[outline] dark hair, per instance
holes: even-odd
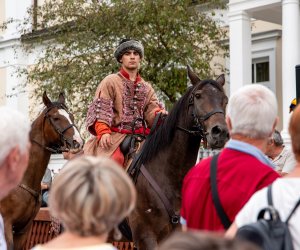
[[[273,139],[275,145],[278,146],[284,145],[282,144],[284,143],[281,135],[279,131],[277,130],[275,130],[272,135],[272,139]]]
[[[171,250],[169,249],[176,250],[258,250],[258,248],[249,243],[244,242],[234,239],[227,239],[220,236],[209,233],[205,233],[193,231],[186,232],[176,232],[164,241],[158,248],[158,250]]]

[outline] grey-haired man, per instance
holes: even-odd
[[[149,133],[149,129],[152,125],[156,114],[159,112],[166,113],[162,106],[159,102],[151,85],[143,80],[139,73],[140,64],[144,54],[144,46],[138,41],[130,39],[123,39],[120,43],[113,55],[121,65],[119,73],[109,75],[102,80],[97,89],[94,100],[89,107],[86,122],[87,130],[94,136],[85,144],[84,153],[90,155],[101,155],[111,157],[123,166],[124,162],[124,156],[119,147],[121,143],[127,135],[132,133],[132,122],[138,119],[133,129],[135,134]],[[147,129],[139,119],[143,119],[147,125]]]

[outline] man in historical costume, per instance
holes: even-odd
[[[111,157],[123,166],[124,163],[124,156],[120,149],[120,145],[126,136],[134,131],[135,134],[149,134],[152,125],[157,112],[167,113],[159,102],[151,85],[143,80],[138,72],[141,61],[144,55],[144,49],[142,44],[137,40],[123,39],[114,53],[115,58],[121,65],[120,71],[115,74],[111,74],[104,78],[99,85],[96,92],[95,99],[89,107],[86,122],[86,126],[88,130],[93,136],[85,145],[84,149],[84,153],[88,155],[101,155]],[[145,121],[146,127],[142,123],[141,119]],[[136,122],[133,129],[133,121],[137,121]]]

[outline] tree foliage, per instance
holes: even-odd
[[[217,24],[206,10],[221,6],[219,0],[205,1],[177,0],[113,0],[109,1],[65,0],[48,0],[44,6],[30,9],[30,18],[24,21],[23,26],[28,27],[27,23],[36,15],[38,19],[35,30],[22,29],[22,39],[24,47],[28,54],[39,45],[43,46],[43,52],[35,65],[29,69],[23,71],[27,76],[28,83],[35,86],[36,93],[40,94],[45,90],[54,96],[63,90],[77,116],[84,118],[87,106],[92,101],[96,87],[107,74],[118,71],[119,65],[113,57],[114,49],[122,38],[133,38],[141,41],[145,48],[145,57],[142,64],[141,71],[143,78],[151,82],[162,98],[168,103],[173,103],[186,89],[187,82],[186,69],[187,64],[191,65],[201,78],[212,78],[212,72],[210,65],[212,57],[224,51],[224,47],[220,41],[225,38],[225,31],[219,28]]]

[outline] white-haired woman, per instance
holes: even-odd
[[[42,246],[40,244],[33,249],[37,250],[58,249],[81,249],[88,250],[97,249],[108,250],[115,249],[112,244],[106,243],[110,231],[116,228],[121,221],[133,210],[136,200],[136,193],[135,188],[132,182],[125,172],[113,161],[106,158],[84,157],[80,157],[68,162],[61,172],[57,176],[54,180],[50,194],[49,203],[50,213],[61,221],[64,227],[65,231],[56,238]]]

